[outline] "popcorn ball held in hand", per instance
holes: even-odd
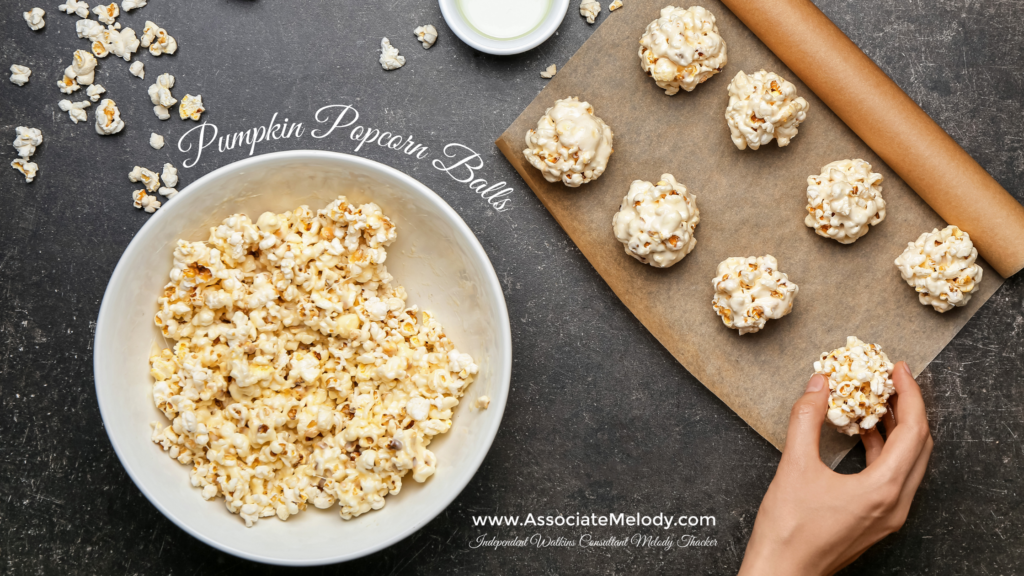
[[[667,95],[674,95],[681,89],[689,92],[722,70],[727,62],[726,44],[719,34],[714,15],[699,5],[684,9],[671,6],[661,9],[660,17],[649,24],[640,40],[639,55],[642,69],[651,76]]]
[[[869,228],[882,222],[885,217],[885,202],[882,196],[882,174],[871,172],[872,166],[863,159],[834,161],[824,167],[819,175],[808,177],[807,197],[808,201],[805,225],[814,229],[819,236],[833,239],[843,244],[851,244],[868,232]]]
[[[779,271],[777,261],[771,254],[760,257],[731,257],[720,263],[717,270],[718,276],[713,279],[715,293],[712,303],[715,310],[727,327],[737,329],[740,335],[757,332],[764,328],[768,319],[779,319],[791,312],[799,287],[790,281],[786,274]]]
[[[968,234],[951,225],[941,230],[935,229],[930,233],[924,233],[914,242],[910,242],[905,250],[895,261],[903,279],[918,292],[920,303],[934,307],[937,312],[945,312],[967,304],[982,279],[983,270],[976,262],[978,254]]]
[[[632,184],[612,222],[614,232],[618,240],[623,243],[626,253],[643,263],[659,268],[667,268],[681,260],[692,251],[696,243],[694,231],[700,219],[695,196],[691,193],[670,174],[663,174],[656,184],[636,179]]]
[[[734,144],[741,150],[748,148],[755,150],[775,139],[779,147],[787,146],[797,134],[799,124],[804,121],[808,107],[806,100],[796,95],[796,87],[773,72],[760,71],[750,75],[740,70],[728,86],[729,100],[726,112],[726,118]]]
[[[536,128],[528,131],[525,139],[527,147],[523,152],[527,161],[540,171],[547,182],[562,181],[566,186],[574,188],[598,178],[603,174],[613,150],[613,134],[611,128],[595,115],[593,107],[588,102],[580,102],[575,96],[556,101],[539,120]]]
[[[849,336],[845,347],[822,353],[820,360],[814,363],[814,371],[827,377],[830,390],[827,415],[828,421],[844,434],[855,435],[873,428],[887,411],[887,400],[896,391],[891,377],[894,366],[878,345],[864,343],[856,337]]]

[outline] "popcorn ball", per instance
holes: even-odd
[[[808,177],[806,226],[813,228],[818,235],[835,240],[843,244],[851,244],[868,232],[869,228],[882,222],[885,217],[885,203],[882,197],[882,174],[871,172],[872,166],[863,159],[834,161],[825,166],[819,175]]]
[[[726,44],[719,34],[714,15],[700,6],[694,6],[686,9],[668,6],[661,10],[660,17],[649,24],[640,40],[639,55],[642,69],[653,77],[659,87],[664,89],[666,94],[673,95],[682,89],[688,92],[722,70],[727,62]]]
[[[748,147],[755,150],[775,138],[779,147],[785,147],[797,134],[799,124],[804,121],[808,107],[806,100],[796,95],[796,87],[773,72],[762,70],[751,75],[741,71],[732,80],[728,89],[730,99],[726,112],[726,118],[734,144],[742,151]]]
[[[739,330],[739,334],[755,333],[764,328],[768,319],[779,319],[790,312],[799,289],[797,285],[789,280],[787,275],[779,271],[777,261],[771,254],[760,257],[731,257],[720,263],[717,270],[718,275],[713,281],[715,292],[712,303],[715,310],[727,327]]]
[[[617,239],[623,243],[626,253],[643,263],[659,268],[667,268],[683,259],[695,246],[694,230],[700,219],[695,197],[670,174],[663,174],[660,181],[655,184],[639,180],[633,181],[627,194],[623,199],[619,210],[613,217],[612,226]]]
[[[894,367],[879,345],[865,343],[853,336],[849,336],[845,347],[823,353],[814,366],[815,373],[827,376],[830,392],[827,415],[828,421],[843,433],[851,436],[872,429],[887,411],[887,400],[895,391],[891,377]]]
[[[539,120],[536,128],[528,131],[525,139],[527,147],[523,152],[528,162],[540,171],[547,182],[562,181],[567,187],[576,187],[600,177],[604,172],[613,149],[613,132],[600,118],[595,116],[593,107],[588,102],[580,102],[575,96],[556,101]]]
[[[172,270],[154,321],[174,346],[150,357],[153,400],[169,421],[152,424],[152,440],[179,462],[191,466],[191,482],[206,500],[222,496],[229,511],[240,515],[247,526],[272,515],[285,520],[312,505],[323,510],[337,506],[344,520],[384,507],[388,494],[398,494],[407,475],[424,483],[436,471],[437,459],[428,447],[434,437],[450,430],[454,409],[479,370],[472,357],[456,349],[435,317],[406,303],[407,295],[386,270],[387,247],[396,239],[395,226],[375,204],[353,205],[341,197],[315,213],[306,206],[281,214],[263,213],[255,223],[241,213],[223,220],[203,242],[178,241]]]
[[[937,312],[945,312],[968,303],[983,275],[983,270],[976,262],[978,254],[968,234],[951,225],[941,230],[935,229],[930,233],[924,233],[914,242],[908,243],[906,250],[894,261],[904,280],[918,292],[921,304],[932,306]]]

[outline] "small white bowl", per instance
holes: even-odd
[[[318,565],[354,559],[387,547],[409,536],[444,510],[468,483],[484,459],[499,428],[509,389],[512,355],[509,319],[501,287],[485,252],[466,224],[441,198],[413,178],[379,163],[343,154],[317,151],[289,151],[253,157],[221,168],[192,183],[151,217],[127,247],[112,275],[102,302],[95,333],[94,370],[97,396],[104,425],[120,461],[139,489],[164,515],[193,536],[225,552],[259,562],[286,565]],[[341,194],[356,202],[375,201],[396,224],[399,237],[388,250],[387,268],[408,291],[410,303],[433,312],[459,349],[472,355],[482,369],[455,412],[452,428],[429,445],[438,459],[437,473],[421,485],[407,475],[400,494],[386,497],[386,507],[347,521],[340,519],[337,505],[326,511],[312,507],[285,522],[270,516],[247,529],[240,517],[226,511],[222,497],[206,502],[189,481],[190,466],[178,464],[150,440],[150,421],[167,422],[152,402],[148,358],[155,349],[168,346],[153,322],[157,299],[167,281],[176,239],[206,240],[209,228],[233,213],[244,213],[255,219],[264,211],[282,212],[306,204],[317,210]],[[472,400],[485,393],[492,399],[488,410],[471,409]]]
[[[565,17],[569,6],[569,0],[550,0],[550,7],[546,16],[536,28],[524,35],[510,39],[497,39],[480,33],[468,22],[457,4],[458,0],[439,0],[439,4],[444,20],[451,29],[463,42],[476,49],[489,54],[500,55],[518,54],[529,50],[541,44],[553,35]]]

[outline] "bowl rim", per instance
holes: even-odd
[[[521,37],[508,40],[499,40],[490,38],[481,34],[470,27],[456,5],[457,0],[438,0],[439,5],[444,21],[460,40],[476,50],[495,55],[511,55],[523,53],[538,46],[550,38],[557,30],[565,18],[569,7],[569,0],[551,0],[552,8],[549,14],[539,27]]]
[[[499,350],[507,350],[495,368],[496,384],[506,392],[489,408],[499,412],[489,429],[481,430],[483,441],[481,451],[464,469],[472,471],[460,482],[453,482],[447,496],[436,500],[432,510],[419,521],[406,525],[375,544],[359,551],[312,560],[275,558],[269,555],[255,554],[226,545],[196,531],[150,493],[124,455],[121,445],[108,426],[103,426],[120,463],[136,486],[153,506],[181,529],[203,543],[234,556],[266,564],[289,566],[313,566],[333,564],[357,559],[384,549],[411,535],[432,521],[458,497],[473,478],[489,452],[501,424],[510,389],[512,362],[512,347],[510,323],[505,297],[492,263],[473,232],[455,210],[427,186],[397,169],[372,160],[338,152],[311,150],[291,150],[264,154],[243,159],[223,166],[204,175],[179,192],[178,196],[193,193],[220,175],[272,160],[328,159],[384,172],[400,181],[404,185],[417,190],[431,203],[443,212],[468,241],[469,250],[484,263],[485,289],[496,295],[501,325],[493,327]],[[100,381],[100,342],[106,339],[107,317],[112,315],[111,287],[119,283],[129,272],[126,261],[130,253],[140,250],[148,231],[162,215],[158,210],[136,233],[122,254],[109,280],[99,309],[93,343],[93,378],[101,419],[105,423],[110,415],[104,407]]]

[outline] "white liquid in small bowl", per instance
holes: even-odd
[[[503,40],[521,37],[535,30],[544,20],[551,8],[551,0],[457,0],[458,8],[469,25],[478,32],[490,38]]]

